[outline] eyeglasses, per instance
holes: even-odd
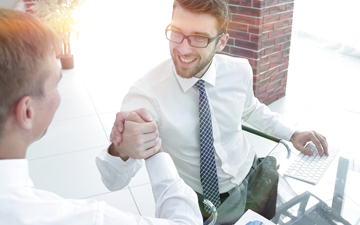
[[[170,25],[168,25],[165,30],[166,38],[170,41],[176,43],[182,43],[184,39],[188,39],[187,40],[190,46],[198,48],[205,48],[212,42],[224,34],[225,33],[222,33],[214,37],[208,38],[209,37],[190,35],[191,36],[187,36],[177,31],[176,31],[169,29],[168,29]]]

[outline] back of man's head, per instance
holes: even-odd
[[[230,18],[230,14],[229,7],[226,1],[224,0],[174,0],[173,9],[173,14],[174,12],[176,7],[179,6],[184,9],[193,13],[200,14],[208,14],[213,16],[217,19],[218,23],[217,30],[218,30],[218,34],[222,33],[226,33],[227,28]]]
[[[15,104],[24,96],[31,96],[41,98],[43,94],[44,83],[49,76],[42,70],[44,61],[48,57],[54,56],[54,51],[60,47],[60,41],[58,36],[52,28],[43,22],[31,15],[18,11],[0,8],[0,142],[4,131],[6,121],[10,112]]]

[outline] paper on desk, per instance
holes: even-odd
[[[270,221],[262,216],[253,211],[249,209],[250,210],[247,210],[245,214],[234,224],[236,225],[276,225]]]

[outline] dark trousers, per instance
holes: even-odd
[[[276,210],[277,187],[278,183],[279,176],[277,172],[276,163],[276,159],[272,157],[263,158],[259,159],[255,156],[253,164],[248,174],[242,183],[246,184],[247,189],[246,194],[246,200],[245,207],[244,211],[238,213],[238,217],[240,218],[244,212],[250,209],[270,220],[271,218],[275,216]],[[198,193],[197,193],[199,201],[199,206],[203,216],[205,222],[210,216],[204,209],[204,203],[203,205],[204,196]],[[220,194],[220,198],[222,205],[227,199],[226,205],[230,201],[232,205],[237,203],[231,202],[233,193],[230,194],[227,192]],[[222,207],[221,205],[218,212],[220,218],[222,212],[220,209]]]

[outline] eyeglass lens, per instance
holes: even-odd
[[[208,40],[210,40],[206,37],[196,36],[190,36],[189,38],[188,36],[188,41],[191,46],[198,47],[206,47],[208,44]],[[183,41],[184,37],[184,35],[179,32],[173,31],[168,29],[166,34],[168,39],[172,41],[177,43],[181,43]]]

